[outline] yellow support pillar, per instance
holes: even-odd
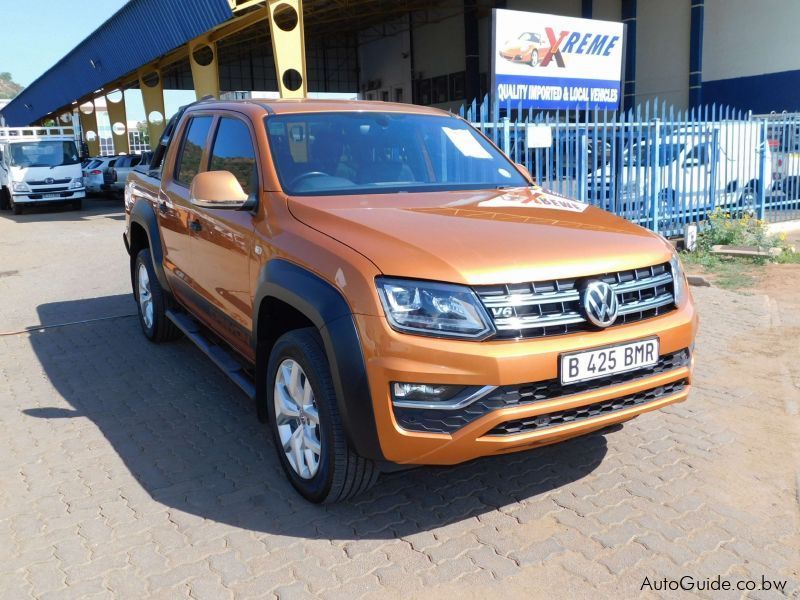
[[[166,121],[163,88],[163,83],[161,73],[159,69],[145,69],[138,72],[141,92],[145,109],[151,148],[155,148],[158,143],[166,125]]]
[[[87,145],[90,156],[98,156],[100,153],[100,144],[95,106],[93,100],[90,100],[79,105],[79,112],[80,124],[84,139]]]
[[[268,0],[269,21],[276,72],[280,94],[281,98],[304,98],[307,94],[307,88],[302,0]]]
[[[121,90],[116,90],[105,95],[107,110],[111,126],[113,146],[115,154],[126,154],[130,153],[124,92]]]
[[[219,70],[217,56],[217,44],[206,35],[189,42],[189,58],[195,92],[197,101],[208,95],[218,99],[220,94],[219,83]]]

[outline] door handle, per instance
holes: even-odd
[[[189,224],[190,229],[194,232],[200,232],[202,228],[202,227],[201,223],[197,220],[192,220]]]

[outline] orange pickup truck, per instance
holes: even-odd
[[[430,108],[377,102],[287,101],[199,102],[182,109],[169,123],[147,170],[132,172],[125,187],[126,233],[133,289],[144,334],[155,343],[186,335],[255,401],[259,418],[266,422],[288,478],[301,495],[314,502],[342,500],[371,487],[380,472],[424,464],[451,465],[478,457],[526,450],[601,429],[686,398],[691,388],[696,312],[678,259],[669,242],[645,229],[593,207],[542,190],[483,135],[458,116]]]

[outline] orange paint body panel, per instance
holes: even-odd
[[[165,277],[177,302],[236,351],[245,362],[256,363],[260,290],[266,268],[280,260],[324,282],[344,299],[357,334],[369,396],[382,458],[397,464],[453,464],[484,456],[533,448],[593,431],[687,398],[691,388],[694,340],[698,321],[688,287],[679,301],[660,305],[651,313],[604,328],[588,326],[577,313],[565,330],[536,336],[491,336],[481,341],[400,332],[390,323],[376,282],[381,276],[444,283],[480,293],[483,288],[524,286],[537,282],[574,282],[574,288],[555,287],[555,293],[572,293],[570,302],[580,300],[584,281],[630,272],[662,281],[655,294],[685,286],[682,276],[668,270],[675,251],[662,237],[606,212],[526,185],[500,189],[468,189],[398,193],[288,194],[277,169],[267,129],[272,118],[296,115],[366,112],[434,117],[464,124],[459,118],[434,109],[388,103],[291,100],[264,102],[203,102],[188,108],[173,136],[179,140],[190,117],[235,118],[246,122],[258,160],[258,188],[253,210],[232,211],[199,207],[191,198],[188,185],[176,181],[175,164],[180,144],[169,144],[160,178],[133,172],[128,185],[139,190],[127,204],[130,243],[132,206],[138,201],[150,202],[159,220]],[[552,397],[490,409],[447,431],[414,430],[401,424],[391,391],[394,382],[501,389],[558,381],[562,354],[657,338],[660,357],[686,352],[686,361],[673,368],[605,381],[599,386],[560,384],[562,392]],[[499,434],[495,430],[505,424],[597,405],[673,384],[675,389],[651,400],[607,409],[555,424]],[[491,303],[481,296],[498,335],[501,321],[516,310],[514,292],[509,292],[511,305],[490,313]],[[619,276],[617,297],[635,305],[642,288]],[[302,143],[308,133],[302,129],[293,132],[295,143]],[[539,302],[535,285],[527,301]],[[214,137],[209,133],[204,158]],[[332,327],[328,322],[319,325],[321,332]],[[509,58],[519,53],[508,47]],[[503,170],[514,171],[510,161]]]

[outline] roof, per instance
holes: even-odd
[[[330,99],[264,99],[254,98],[237,100],[217,100],[211,99],[198,101],[189,105],[193,110],[201,110],[205,108],[229,108],[239,105],[258,106],[271,113],[278,114],[294,114],[328,112],[374,112],[420,114],[442,116],[453,116],[452,113],[437,108],[411,104],[377,101]]]
[[[1,111],[9,126],[24,125],[34,122],[88,94],[154,60],[230,19],[233,15],[229,0],[130,0],[127,4],[29,86]]]

